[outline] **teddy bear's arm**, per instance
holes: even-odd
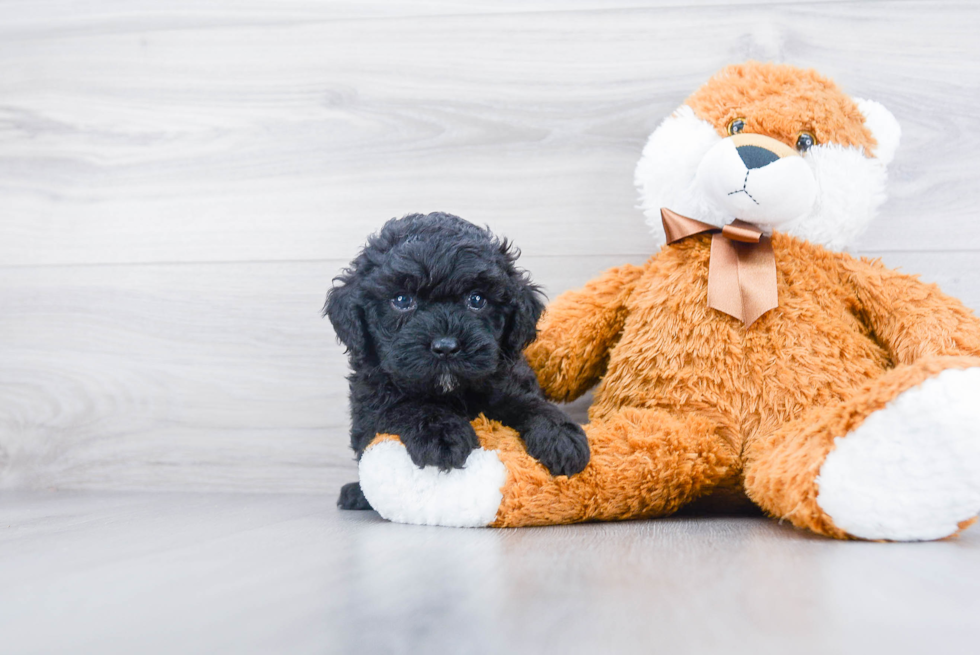
[[[605,370],[610,349],[617,341],[626,318],[625,303],[635,283],[645,269],[631,264],[611,269],[591,281],[582,289],[565,292],[550,303],[538,325],[537,340],[526,349],[525,353],[546,395],[553,400],[567,402],[580,396],[599,381]]]
[[[980,356],[980,320],[958,300],[942,293],[936,285],[923,283],[916,277],[889,269],[877,261],[848,259],[845,263],[845,269],[857,294],[864,316],[878,339],[885,345],[896,364],[909,364],[927,355],[963,355]]]

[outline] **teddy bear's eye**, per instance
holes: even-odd
[[[416,304],[415,298],[411,295],[402,293],[394,296],[390,301],[393,308],[402,312],[406,312],[415,308]]]
[[[731,136],[742,132],[745,128],[745,120],[742,118],[736,118],[729,122],[728,127],[728,132]]]
[[[809,150],[812,146],[816,145],[816,140],[812,133],[806,132],[802,132],[798,137],[796,144],[796,149],[801,153]]]
[[[487,298],[478,292],[472,292],[467,299],[467,306],[474,311],[482,310],[487,304]]]

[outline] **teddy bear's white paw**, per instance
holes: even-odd
[[[470,453],[463,468],[445,472],[433,466],[420,468],[412,462],[403,444],[393,440],[385,440],[372,445],[362,454],[359,464],[359,478],[362,491],[372,507],[384,518],[393,522],[460,527],[485,527],[494,521],[502,499],[501,488],[506,481],[507,471],[495,451],[479,448]]]
[[[876,540],[913,541],[939,539],[957,532],[960,523],[980,514],[980,368],[947,370],[898,396],[884,408],[872,414],[850,434],[835,439],[835,448],[827,457],[816,480],[819,490],[817,502],[839,528],[857,537]]]

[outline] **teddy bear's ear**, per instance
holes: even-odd
[[[893,159],[900,141],[901,129],[894,115],[881,104],[875,101],[855,98],[855,102],[865,118],[865,123],[878,143],[873,153],[885,166],[889,165]]]

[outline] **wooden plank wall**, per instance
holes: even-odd
[[[891,198],[858,249],[938,283],[980,309],[980,183],[980,45],[980,9],[975,2],[742,2],[618,1],[396,2],[61,0],[0,1],[0,487],[291,491],[332,490],[355,471],[346,443],[345,359],[319,309],[331,278],[385,219],[412,211],[449,210],[515,239],[525,252],[523,262],[553,295],[620,261],[640,262],[654,250],[636,206],[631,174],[646,135],[691,91],[722,65],[753,57],[816,67],[854,94],[882,101],[897,115],[906,133],[891,174]]]

